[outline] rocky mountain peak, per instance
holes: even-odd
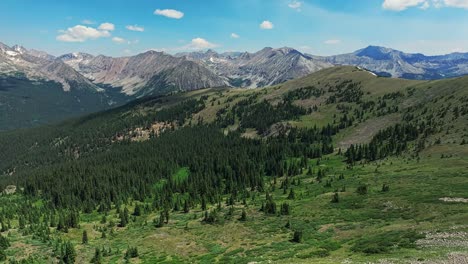
[[[297,54],[302,55],[302,53],[297,50],[293,48],[287,47],[283,47],[275,50],[277,51],[284,55],[289,54]]]
[[[396,51],[392,49],[387,48],[378,46],[369,46],[356,52],[356,56],[363,57],[367,57],[378,60],[387,60],[392,58],[392,55],[400,54],[401,52]]]
[[[12,48],[12,49],[20,54],[22,54],[27,53],[27,49],[26,49],[23,47],[19,45],[14,45]]]
[[[74,53],[70,53],[59,56],[58,58],[65,61],[68,60],[88,59],[92,59],[94,56],[90,54],[81,52],[72,52]]]

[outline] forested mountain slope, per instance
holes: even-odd
[[[82,87],[76,83],[72,84],[73,88],[69,91],[64,91],[61,85],[55,82],[42,80],[31,80],[21,75],[13,76],[5,76],[0,74],[0,131],[44,125],[65,120],[69,118],[87,114],[111,108],[129,101],[130,98],[115,91],[106,91],[103,89],[99,91]]]
[[[129,101],[129,98],[116,89],[111,90],[96,86],[86,78],[62,61],[44,52],[27,49],[17,45],[10,47],[0,42],[0,131],[42,125],[65,120],[65,119],[111,108]]]
[[[253,90],[231,89],[207,89],[142,99],[118,108],[65,122],[59,125],[0,133],[0,188],[6,192],[0,198],[0,222],[6,243],[0,249],[6,259],[28,259],[42,264],[57,260],[100,263],[118,263],[124,260],[147,263],[164,262],[282,262],[394,262],[454,261],[467,259],[466,190],[467,145],[468,81],[467,77],[437,81],[416,81],[382,78],[355,67],[334,67],[276,86]]]

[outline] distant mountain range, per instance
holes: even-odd
[[[0,131],[22,127],[26,127],[50,123],[72,117],[102,110],[127,102],[130,98],[113,89],[104,89],[94,84],[87,78],[59,59],[40,51],[28,50],[20,46],[9,47],[0,43]]]
[[[370,46],[352,53],[326,57],[310,56],[317,60],[323,61],[337,65],[350,65],[359,66],[367,69],[381,76],[424,80],[439,79],[462,76],[468,74],[468,53],[454,53],[446,55],[432,56],[427,56],[418,53],[414,54],[406,53],[388,48],[375,46]]]
[[[42,123],[88,112],[101,110],[125,103],[135,98],[177,91],[193,90],[211,87],[237,87],[252,88],[275,85],[310,74],[319,70],[337,65],[352,65],[367,69],[379,76],[413,79],[439,79],[459,76],[468,74],[468,53],[455,53],[438,56],[426,56],[422,54],[410,54],[384,47],[370,46],[352,53],[325,57],[302,53],[292,48],[265,48],[255,53],[243,52],[234,52],[218,53],[212,50],[183,53],[172,55],[163,52],[149,51],[133,56],[115,58],[101,55],[97,56],[84,53],[71,53],[56,57],[41,51],[25,48],[17,45],[10,47],[0,42],[0,111],[3,111],[4,123],[15,119],[19,112],[26,118],[28,113],[22,105],[27,104],[29,111],[35,111],[36,119],[20,121],[18,126],[25,126]],[[51,119],[47,118],[51,112],[57,112],[57,98],[61,99],[58,104],[61,114],[57,114]],[[43,107],[47,102],[47,98],[55,98],[53,102],[49,102],[50,107]],[[12,127],[0,125],[0,130]],[[21,89],[15,86],[14,83],[21,83]],[[41,87],[42,94],[37,90]]]
[[[254,88],[274,85],[280,83],[293,79],[305,76],[315,71],[334,66],[330,63],[325,61],[317,60],[294,49],[285,47],[285,48],[274,49],[267,47],[255,53],[242,52],[226,53],[219,54],[212,50],[204,52],[180,53],[174,56],[183,57],[198,62],[204,65],[220,76],[226,79],[230,86]]]
[[[32,80],[41,80],[39,79],[54,81],[61,84],[64,91],[71,91],[72,85],[76,88],[98,90],[98,88],[81,74],[70,67],[61,60],[55,58],[47,53],[34,50],[28,50],[23,47],[17,45],[10,47],[0,42],[0,74],[7,75],[16,75],[20,74]]]
[[[112,87],[127,95],[137,97],[181,90],[191,90],[210,87],[223,87],[227,86],[253,88],[273,85],[304,76],[316,71],[336,65],[350,65],[362,67],[381,76],[414,79],[439,79],[459,76],[468,74],[468,53],[455,53],[437,56],[426,56],[422,54],[411,54],[383,47],[370,46],[352,53],[325,57],[302,53],[295,49],[286,47],[276,49],[267,47],[255,53],[243,52],[234,52],[218,53],[212,50],[183,53],[172,55],[163,52],[149,51],[133,56],[115,58],[101,55],[95,56],[85,53],[71,53],[56,57],[43,52],[25,48],[17,45],[12,47],[0,43],[0,74],[23,74],[28,78],[50,80],[60,83],[66,92],[72,88],[72,84],[99,91],[103,87]]]
[[[89,54],[83,53],[73,53],[60,56],[58,59],[69,65],[89,79],[98,84],[103,84],[122,89],[122,92],[128,95],[139,97],[154,94],[159,94],[176,90],[192,90],[210,87],[223,87],[228,85],[224,79],[202,65],[198,63],[183,58],[175,57],[165,53],[153,51],[150,51],[130,57],[126,57],[114,58],[101,55],[95,57]]]

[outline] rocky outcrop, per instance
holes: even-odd
[[[62,60],[96,83],[109,85],[115,87],[121,87],[123,92],[128,95],[140,95],[156,94],[173,90],[191,90],[203,88],[227,86],[227,81],[202,65],[184,58],[175,57],[165,53],[153,51],[149,51],[132,57],[126,57],[114,58],[101,55],[91,58],[82,56],[79,58],[76,56],[70,59],[61,55]]]

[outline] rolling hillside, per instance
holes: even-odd
[[[466,189],[468,179],[464,173],[468,164],[468,133],[468,77],[434,81],[423,81],[383,78],[359,68],[347,66],[330,68],[275,86],[253,90],[237,89],[206,89],[140,99],[118,108],[67,121],[58,125],[0,133],[0,189],[5,191],[0,197],[1,234],[7,242],[0,250],[6,260],[27,260],[34,263],[48,263],[71,258],[78,263],[120,263],[126,261],[133,263],[268,263],[462,263],[468,259]]]

